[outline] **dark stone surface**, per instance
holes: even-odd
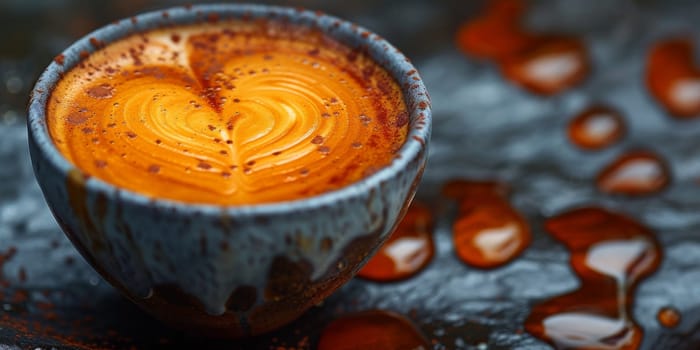
[[[101,348],[174,348],[270,349],[279,346],[312,350],[322,327],[346,311],[382,308],[408,315],[435,343],[435,349],[549,349],[547,345],[522,330],[532,304],[577,288],[578,283],[568,264],[568,252],[541,229],[543,219],[574,206],[597,204],[631,215],[653,229],[664,250],[660,269],[638,286],[632,313],[645,332],[643,349],[700,349],[700,124],[700,120],[680,122],[669,117],[655,104],[642,84],[645,55],[653,40],[673,34],[693,34],[699,47],[700,4],[692,1],[626,1],[536,0],[527,22],[534,28],[582,34],[592,53],[594,74],[579,87],[551,98],[536,97],[502,80],[493,65],[467,58],[452,47],[453,32],[460,21],[472,16],[479,3],[459,1],[358,1],[352,2],[282,1],[277,3],[323,9],[359,23],[388,38],[414,60],[431,93],[434,111],[434,130],[431,157],[418,197],[436,209],[436,257],[421,274],[404,282],[381,284],[355,280],[285,329],[259,338],[230,343],[193,338],[165,328],[121,297],[88,266],[61,232],[44,202],[29,165],[23,107],[33,80],[53,56],[81,34],[115,19],[169,5],[172,1],[151,1],[145,6],[136,1],[93,2],[59,1],[41,3],[13,0],[0,2],[0,27],[5,37],[0,49],[0,254],[17,249],[0,268],[0,349]],[[450,234],[451,218],[450,203],[438,196],[441,183],[453,177],[492,178],[504,180],[513,185],[513,203],[526,215],[533,228],[534,241],[520,258],[504,267],[484,272],[464,265],[454,255]],[[669,161],[673,176],[671,186],[661,194],[635,199],[600,194],[592,183],[598,170],[625,150],[640,147],[655,150]],[[565,126],[575,112],[594,102],[606,102],[622,111],[630,131],[622,142],[600,152],[582,152],[567,143]],[[665,329],[655,320],[659,308],[669,305],[681,310],[682,322],[676,329]]]

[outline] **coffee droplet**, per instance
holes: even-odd
[[[457,35],[457,46],[466,53],[481,58],[499,60],[522,51],[532,46],[537,39],[535,35],[531,35],[521,28],[521,21],[527,9],[525,1],[521,0],[502,0],[498,1],[488,1],[486,7],[481,14],[474,19],[463,24],[459,29]]]
[[[663,326],[667,328],[673,328],[677,327],[680,323],[681,319],[681,315],[679,311],[672,307],[663,307],[658,311],[657,318],[658,322]]]
[[[394,281],[407,278],[421,271],[431,260],[434,254],[434,245],[432,236],[434,221],[429,208],[418,202],[412,203],[405,216],[391,236],[375,255],[358,273],[358,277],[378,281]]]
[[[695,62],[693,55],[694,48],[690,39],[680,38],[661,40],[653,46],[649,54],[646,69],[646,80],[649,91],[662,106],[673,116],[680,118],[692,118],[700,116],[700,68]]]
[[[599,189],[603,192],[615,194],[632,195],[645,195],[655,193],[664,189],[670,183],[670,172],[665,162],[657,155],[648,151],[633,151],[622,155],[602,170],[597,177],[596,182]]]
[[[560,349],[638,349],[643,338],[643,331],[635,322],[630,311],[635,289],[639,281],[647,277],[657,269],[660,262],[660,247],[653,233],[647,228],[629,217],[600,208],[593,207],[572,210],[549,219],[545,222],[545,229],[557,240],[565,245],[570,252],[572,269],[580,279],[580,286],[576,290],[535,305],[524,326],[528,332]]]
[[[511,56],[502,61],[501,69],[505,77],[532,92],[544,95],[553,95],[578,84],[586,77],[589,70],[589,61],[586,47],[580,39],[574,38],[548,38],[524,52]]]
[[[222,20],[156,29],[112,42],[92,53],[85,52],[81,64],[69,70],[57,84],[47,103],[47,127],[59,150],[78,169],[113,185],[154,198],[170,199],[182,202],[233,205],[268,203],[306,198],[352,184],[390,164],[407,139],[409,115],[399,83],[367,54],[336,41],[319,30],[277,21]],[[97,159],[107,162],[109,167],[98,167]],[[241,170],[231,171],[231,165]]]
[[[453,240],[458,257],[467,264],[480,268],[494,268],[506,264],[522,253],[532,240],[529,225],[523,217],[507,200],[507,189],[505,185],[495,182],[483,182],[463,180],[452,180],[443,187],[443,195],[458,200],[459,206],[458,215],[453,225]]]
[[[573,118],[568,127],[568,133],[570,141],[575,145],[583,149],[592,150],[602,149],[611,145],[620,140],[625,132],[625,124],[621,114],[616,110],[608,106],[597,105],[586,109]]]
[[[500,65],[503,76],[531,92],[544,95],[552,95],[561,92],[582,82],[590,70],[588,51],[582,40],[578,38],[530,32],[521,24],[527,9],[527,3],[522,0],[495,0],[487,2],[487,6],[479,16],[461,26],[457,33],[457,45],[467,54],[482,58],[493,60]]]
[[[402,350],[406,349],[417,350],[427,350],[432,348],[429,342],[419,329],[409,320],[402,316],[392,312],[377,310],[371,310],[342,316],[332,322],[322,331],[317,348],[319,350]]]

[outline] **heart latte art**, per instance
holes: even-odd
[[[48,127],[55,144],[72,163],[86,173],[123,188],[150,196],[187,202],[221,204],[253,204],[297,199],[333,190],[359,180],[389,163],[406,138],[408,113],[399,87],[392,77],[366,55],[342,45],[314,30],[266,22],[222,22],[157,30],[125,38],[93,53],[65,75],[54,90],[48,103]]]

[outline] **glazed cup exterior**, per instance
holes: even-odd
[[[76,42],[53,61],[38,80],[30,98],[28,125],[30,152],[35,175],[47,202],[61,228],[89,263],[109,282],[131,300],[157,318],[174,327],[210,336],[239,337],[259,334],[272,330],[292,321],[351,279],[391,233],[412,199],[425,166],[431,126],[430,98],[420,77],[407,58],[382,38],[354,24],[317,12],[270,6],[232,4],[189,6],[148,13],[107,25]],[[46,104],[52,90],[62,75],[99,47],[131,34],[168,26],[226,19],[283,21],[316,28],[351,47],[366,52],[392,75],[401,86],[410,113],[409,136],[391,164],[365,179],[335,191],[305,199],[261,205],[233,206],[190,204],[151,198],[119,188],[87,175],[67,161],[55,147],[47,131]]]

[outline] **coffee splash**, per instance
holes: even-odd
[[[661,250],[652,231],[629,217],[597,207],[590,207],[573,210],[549,219],[545,223],[546,230],[570,250],[572,268],[580,280],[581,285],[577,290],[544,302],[535,306],[525,324],[527,331],[561,349],[638,349],[643,337],[642,330],[633,320],[630,310],[633,303],[632,297],[638,282],[656,270],[661,260]]]
[[[250,204],[299,199],[332,190],[362,179],[391,161],[406,138],[408,114],[399,86],[385,71],[364,54],[346,47],[315,30],[270,22],[228,22],[166,29],[128,37],[94,53],[64,76],[49,99],[47,119],[50,133],[59,149],[69,160],[86,173],[118,186],[153,197],[189,202],[221,204]]]

